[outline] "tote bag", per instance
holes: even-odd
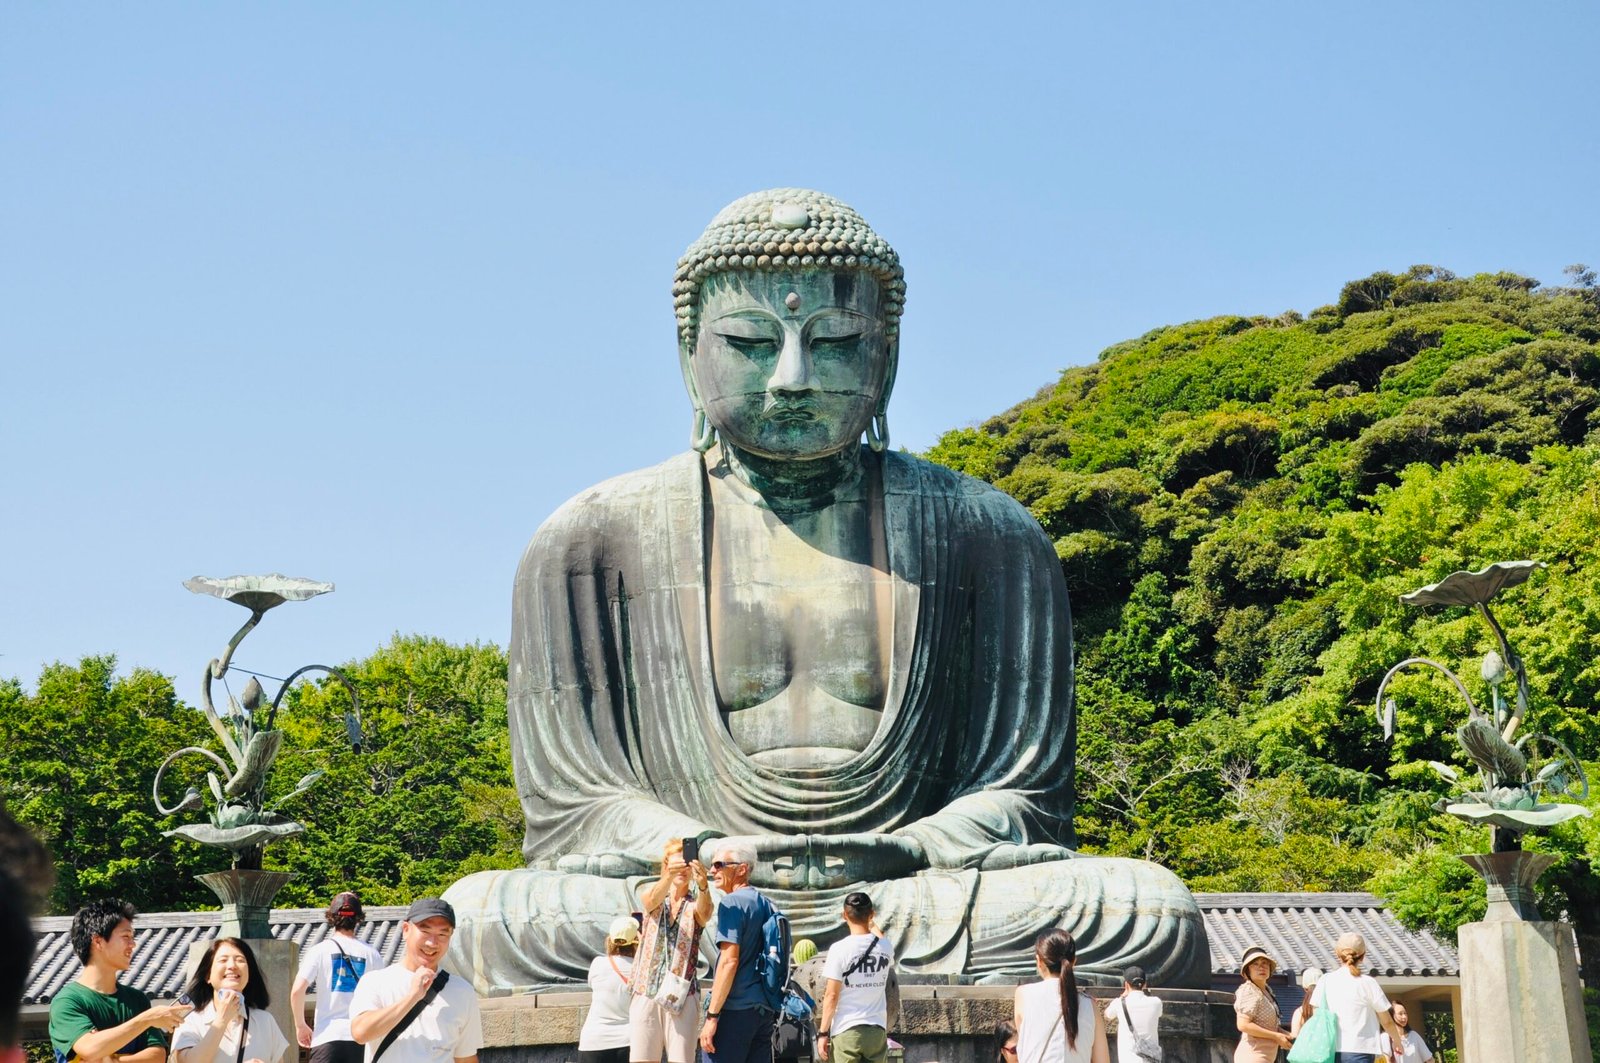
[[[1338,1040],[1338,1028],[1336,1016],[1326,1003],[1326,992],[1320,992],[1321,1004],[1314,1002],[1315,1011],[1312,1016],[1302,1027],[1288,1054],[1289,1063],[1334,1063]]]

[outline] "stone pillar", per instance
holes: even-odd
[[[1485,920],[1458,928],[1461,986],[1458,1033],[1462,1063],[1591,1063],[1591,1056],[1572,928],[1564,923],[1541,921],[1532,890],[1538,877],[1556,859],[1548,855],[1516,850],[1460,857],[1486,878],[1488,905]]]

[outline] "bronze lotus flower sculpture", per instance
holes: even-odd
[[[1490,600],[1502,590],[1519,585],[1545,566],[1541,561],[1497,562],[1475,572],[1457,571],[1440,581],[1400,597],[1411,606],[1441,605],[1474,608],[1487,623],[1498,645],[1484,656],[1479,673],[1489,689],[1489,712],[1480,708],[1461,679],[1446,666],[1428,658],[1410,657],[1391,668],[1381,681],[1376,698],[1378,717],[1386,739],[1393,735],[1396,704],[1384,696],[1392,677],[1410,667],[1429,667],[1441,673],[1455,686],[1468,707],[1469,719],[1455,732],[1462,749],[1480,771],[1478,788],[1439,802],[1439,809],[1470,823],[1493,827],[1496,851],[1519,849],[1521,832],[1543,829],[1589,813],[1581,805],[1545,803],[1543,797],[1567,796],[1581,802],[1588,796],[1588,782],[1578,758],[1558,739],[1544,734],[1514,736],[1528,709],[1529,691],[1525,668],[1489,607]],[[1453,785],[1461,780],[1458,771],[1447,764],[1428,762],[1435,771]],[[1507,702],[1502,689],[1509,677],[1514,681],[1514,705]]]
[[[229,694],[227,709],[219,714],[212,700],[212,681],[225,679],[235,650],[268,610],[289,601],[302,601],[333,590],[332,584],[271,574],[262,576],[194,577],[183,584],[192,592],[212,595],[249,608],[251,616],[231,638],[222,654],[207,664],[201,688],[202,708],[228,759],[207,748],[192,746],[175,751],[160,764],[153,785],[153,797],[159,813],[169,815],[205,808],[205,797],[194,785],[173,806],[165,805],[160,797],[162,780],[171,764],[188,755],[209,760],[218,770],[205,773],[214,804],[207,823],[184,825],[164,833],[231,850],[236,868],[259,869],[264,845],[273,839],[301,833],[303,826],[278,811],[283,804],[312,788],[325,773],[319,770],[305,775],[287,792],[269,801],[267,791],[272,765],[282,745],[283,733],[274,727],[280,703],[294,681],[309,671],[321,671],[340,681],[350,693],[351,707],[345,714],[347,738],[354,750],[359,751],[362,738],[355,687],[341,671],[324,665],[307,665],[292,672],[269,703],[258,679],[253,674],[238,699]]]

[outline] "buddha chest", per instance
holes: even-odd
[[[784,767],[822,767],[841,762],[863,749],[874,735],[885,702],[891,639],[891,584],[883,542],[881,508],[868,497],[844,500],[810,512],[787,513],[751,504],[747,493],[719,478],[711,479],[712,514],[707,537],[707,582],[711,654],[719,706],[738,748],[757,762]]]

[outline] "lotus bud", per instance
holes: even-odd
[[[247,714],[254,714],[265,701],[265,693],[261,685],[256,678],[252,677],[246,685],[240,700],[242,707]]]
[[[1498,652],[1491,649],[1485,656],[1481,666],[1480,673],[1483,679],[1492,686],[1497,686],[1504,680],[1506,673],[1506,664]]]

